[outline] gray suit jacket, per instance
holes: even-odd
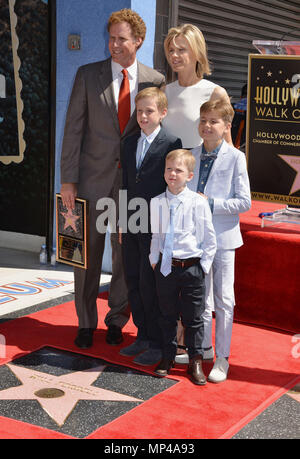
[[[136,119],[135,110],[122,135],[119,128],[118,118],[113,94],[112,83],[111,59],[85,65],[79,68],[77,72],[71,95],[66,119],[61,160],[61,183],[78,183],[78,197],[95,201],[110,194],[119,167],[121,143],[125,137],[139,129]],[[161,86],[165,81],[163,75],[153,69],[138,62],[138,91],[150,86]]]

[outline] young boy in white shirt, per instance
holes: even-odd
[[[166,158],[166,164],[164,177],[168,186],[165,192],[152,199],[150,209],[152,238],[149,259],[155,274],[160,313],[160,321],[163,338],[163,358],[154,371],[158,376],[166,376],[174,365],[177,347],[177,321],[180,314],[186,330],[185,338],[190,360],[188,369],[192,382],[198,385],[206,385],[206,379],[202,369],[203,314],[205,301],[205,273],[209,272],[216,249],[216,239],[211,217],[211,213],[207,200],[198,194],[188,189],[186,185],[192,178],[195,160],[191,152],[184,149],[178,149],[169,153]]]
[[[231,145],[224,140],[224,136],[230,131],[234,112],[231,105],[227,101],[220,99],[204,103],[200,109],[199,133],[204,142],[201,146],[193,149],[192,153],[196,160],[195,174],[189,185],[190,189],[199,193],[207,199],[211,208],[213,225],[216,233],[217,243],[217,250],[210,273],[206,278],[206,293],[210,292],[212,285],[213,301],[210,295],[206,295],[206,303],[204,317],[204,336],[203,347],[208,353],[211,348],[212,359],[214,355],[212,345],[212,311],[214,306],[216,320],[215,341],[216,359],[213,368],[208,377],[209,381],[217,383],[226,380],[229,367],[228,361],[230,350],[235,299],[234,294],[234,272],[235,250],[243,244],[239,222],[239,213],[248,211],[251,206],[251,196],[245,154]]]

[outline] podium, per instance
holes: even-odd
[[[266,54],[289,55],[296,55],[300,56],[300,42],[294,41],[261,41],[253,40],[252,45],[262,54]]]
[[[259,215],[262,217],[261,226],[274,225],[280,223],[287,223],[300,224],[300,199],[299,195],[300,185],[300,137],[299,133],[300,119],[300,42],[294,41],[260,41],[254,40],[252,44],[262,56],[256,55],[249,55],[248,101],[247,132],[247,152],[248,168],[250,163],[249,175],[255,191],[251,196],[255,199],[287,204],[285,208]],[[276,175],[272,183],[272,174]]]

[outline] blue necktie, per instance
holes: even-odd
[[[137,170],[140,168],[142,163],[145,156],[145,154],[147,150],[148,143],[146,138],[145,137],[141,143],[140,141],[139,147],[137,153],[137,165],[136,163]]]
[[[170,203],[170,216],[168,229],[165,238],[164,246],[161,264],[160,270],[163,275],[166,276],[171,273],[172,257],[173,250],[174,232],[174,220],[175,210],[178,204],[174,203]]]

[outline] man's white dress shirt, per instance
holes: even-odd
[[[138,71],[137,66],[137,60],[129,67],[125,69],[128,71],[128,76],[130,88],[130,94],[131,116],[135,109],[135,98],[138,92],[138,80],[137,76]],[[118,105],[119,93],[123,78],[122,72],[123,68],[120,64],[117,63],[112,60],[111,62],[112,74],[113,81],[112,82],[113,86],[113,90],[116,106],[117,111],[118,109]]]

